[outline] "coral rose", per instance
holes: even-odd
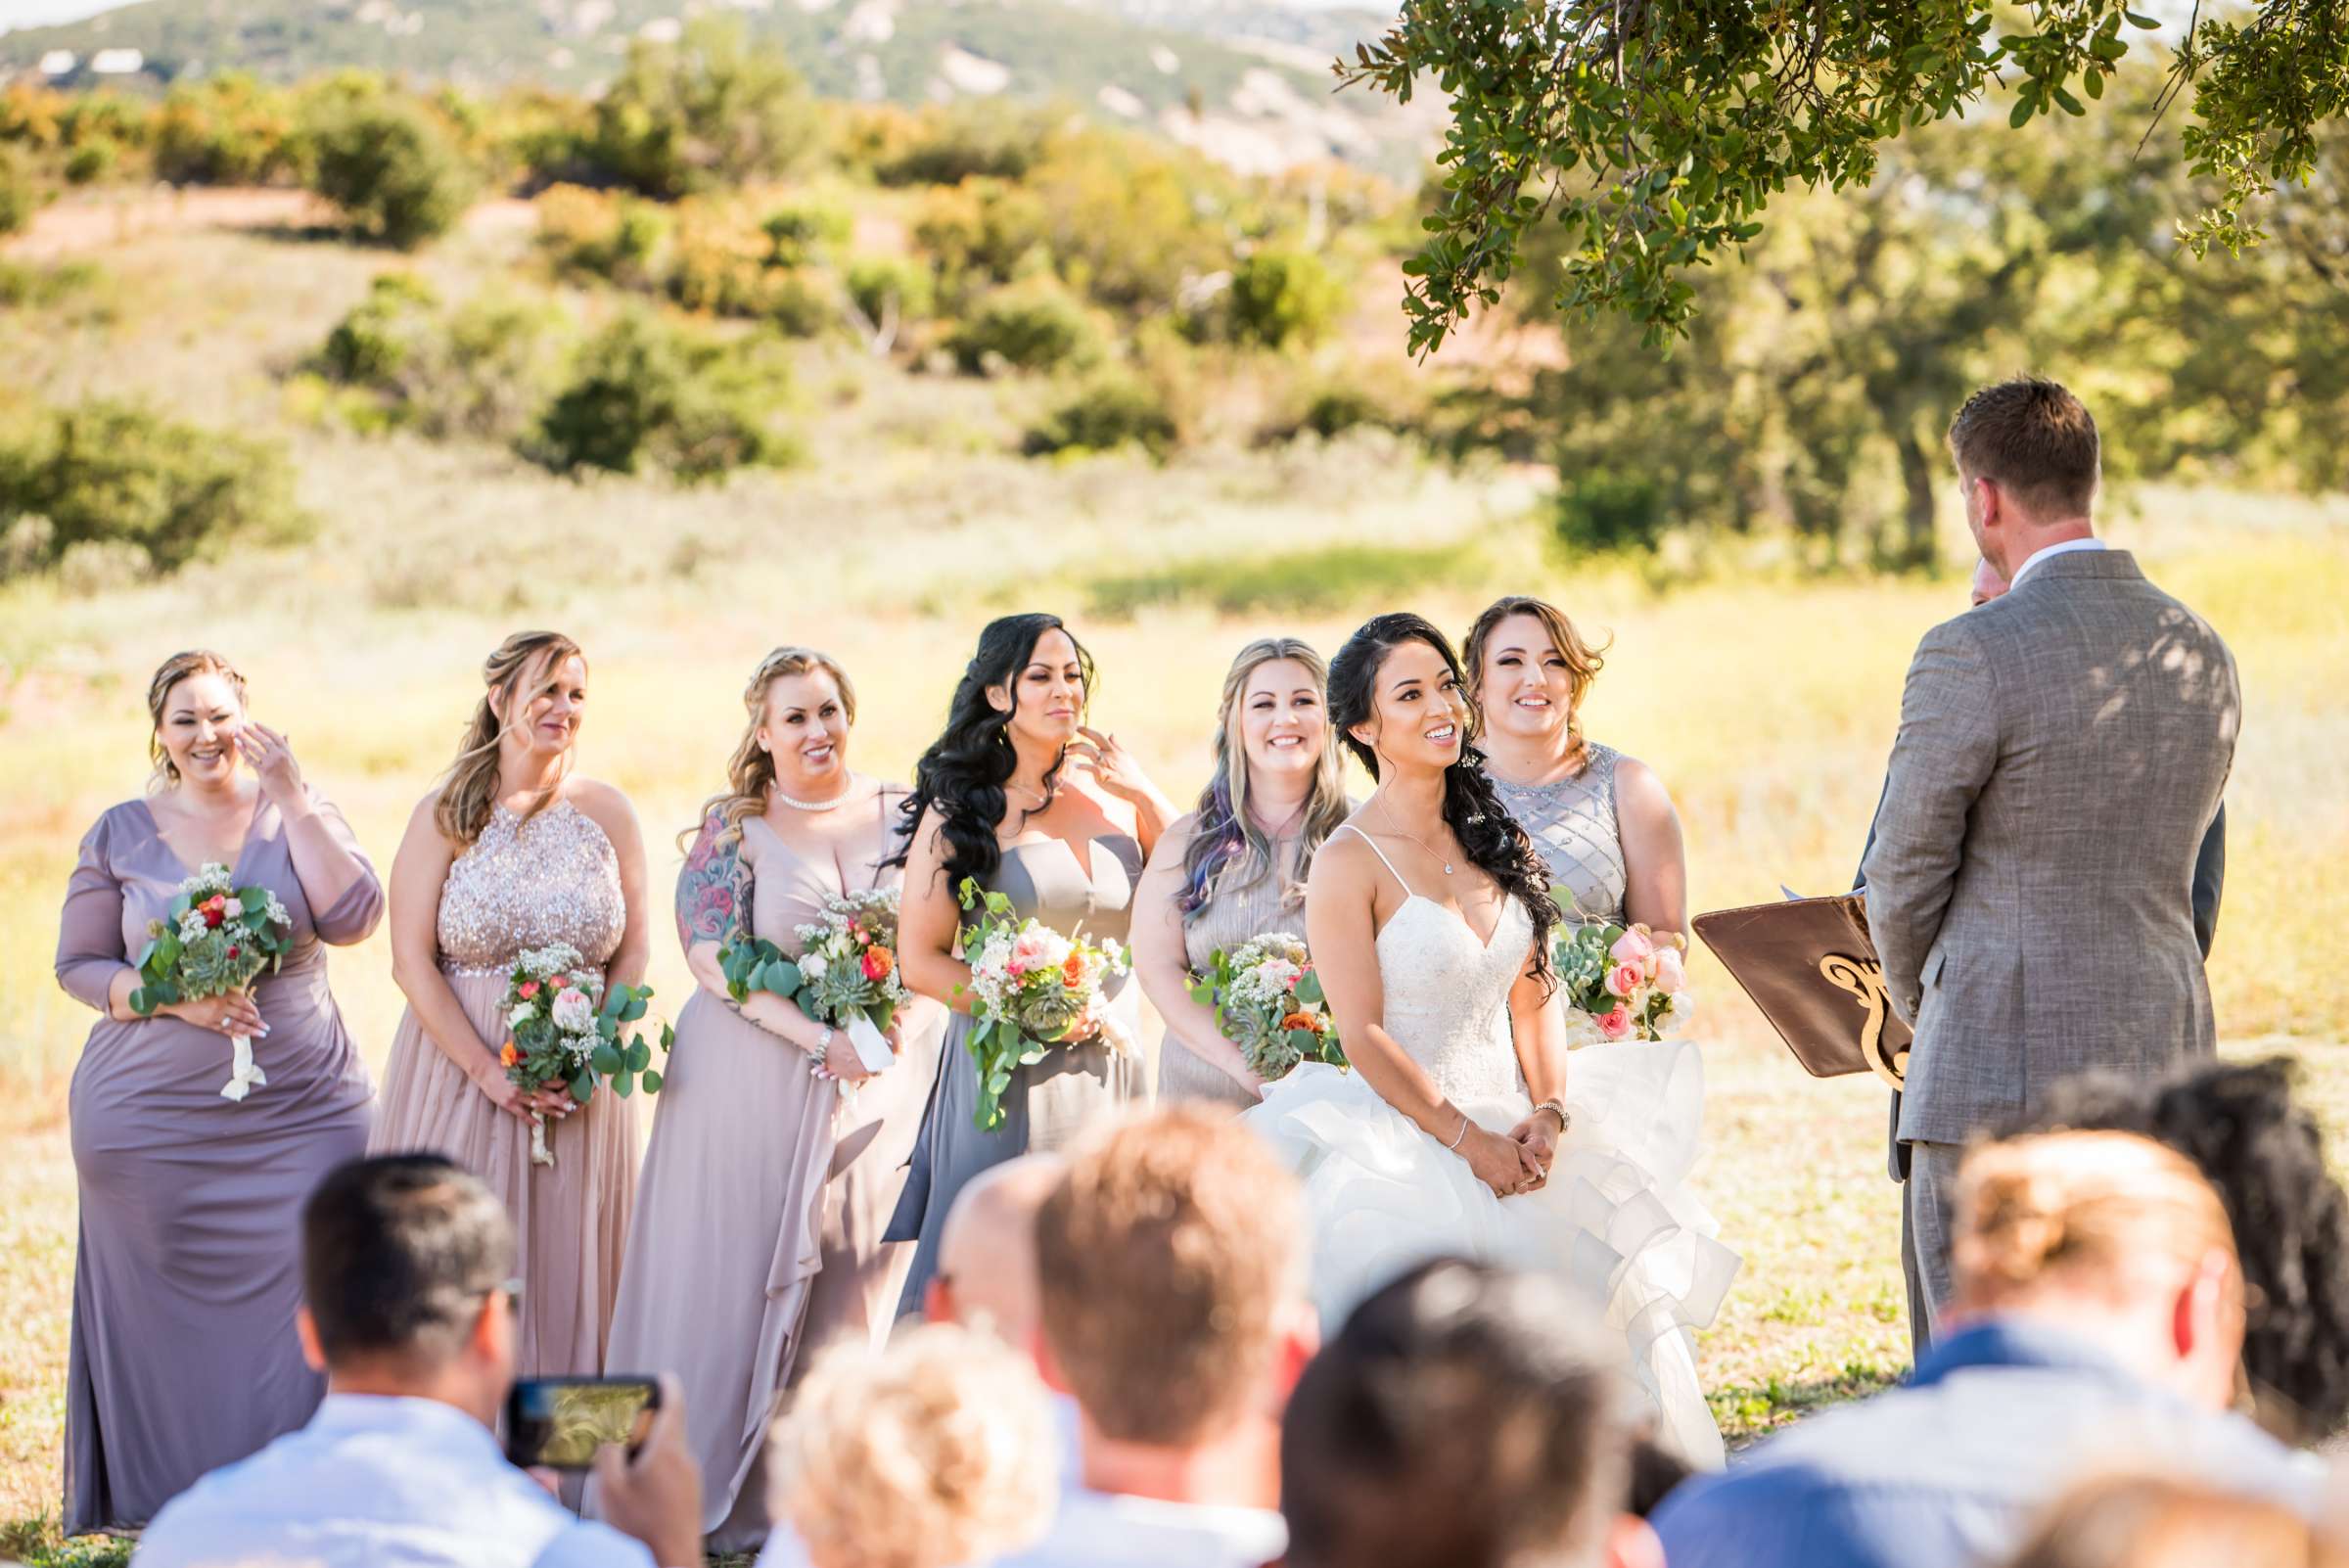
[[[520,1054],[513,1039],[508,1039],[501,1048],[499,1058],[501,1065],[508,1068],[512,1067],[520,1060]]]
[[[1608,1040],[1620,1040],[1630,1036],[1633,1026],[1628,1007],[1620,1003],[1606,1013],[1595,1016],[1594,1021],[1601,1035]]]
[[[864,949],[861,960],[861,969],[866,980],[877,984],[886,980],[893,971],[894,961],[890,950],[884,947],[875,946]]]
[[[518,989],[517,994],[523,999],[528,1000],[533,998],[538,992],[540,989],[539,983],[533,979],[523,983]]]

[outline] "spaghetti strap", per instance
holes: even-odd
[[[1340,831],[1353,832],[1368,846],[1407,897],[1416,897],[1408,883],[1393,865],[1391,861],[1371,837],[1350,823],[1340,824]]]

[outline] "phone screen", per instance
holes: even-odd
[[[602,1444],[622,1444],[632,1453],[645,1441],[658,1401],[657,1385],[647,1377],[521,1379],[514,1385],[507,1407],[507,1451],[516,1465],[579,1470],[588,1468]]]

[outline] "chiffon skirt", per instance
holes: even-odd
[[[1658,1441],[1695,1465],[1719,1469],[1724,1447],[1697,1380],[1690,1329],[1712,1321],[1741,1260],[1716,1240],[1712,1217],[1681,1185],[1697,1155],[1703,1100],[1702,1060],[1694,1044],[1675,1041],[1595,1045],[1573,1052],[1569,1079],[1573,1123],[1545,1186],[1536,1193],[1500,1198],[1475,1177],[1464,1160],[1392,1108],[1358,1074],[1308,1063],[1277,1084],[1244,1120],[1271,1141],[1303,1180],[1313,1246],[1312,1286],[1326,1328],[1332,1330],[1364,1298],[1425,1260],[1453,1255],[1554,1273],[1585,1294],[1624,1342],[1627,1364],[1656,1408]],[[1505,1134],[1531,1111],[1521,1093],[1511,1100],[1460,1106],[1483,1128]]]
[[[382,1087],[371,1152],[439,1152],[483,1179],[505,1205],[516,1228],[523,1292],[516,1367],[519,1376],[600,1375],[633,1203],[635,1143],[633,1102],[600,1090],[588,1104],[547,1124],[547,1142],[556,1162],[551,1168],[530,1163],[530,1124],[495,1107],[426,1034],[411,1010],[399,1022]],[[503,973],[477,974],[442,971],[480,1038],[501,1044],[505,1038],[501,1005],[509,980]]]

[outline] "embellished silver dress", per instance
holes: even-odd
[[[1623,918],[1628,886],[1628,869],[1617,817],[1616,773],[1621,754],[1606,746],[1588,742],[1586,766],[1574,776],[1543,785],[1519,786],[1488,774],[1503,807],[1527,833],[1549,868],[1552,894],[1568,917],[1619,922]]]

